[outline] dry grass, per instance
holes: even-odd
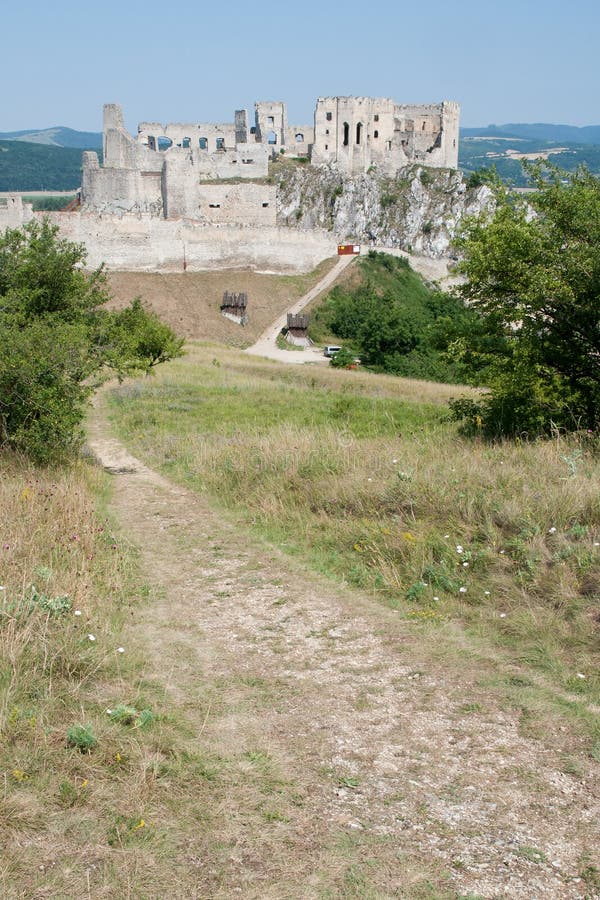
[[[172,896],[172,860],[181,843],[218,804],[210,781],[213,767],[204,749],[189,737],[163,685],[147,677],[144,646],[127,622],[151,590],[138,577],[132,552],[96,509],[107,493],[104,474],[83,465],[61,472],[41,472],[6,454],[0,458],[0,507],[3,511],[0,562],[0,891],[2,898]],[[121,723],[106,712],[121,703],[152,711],[155,716]],[[69,745],[67,734],[74,726],[84,726],[97,742],[91,747]]]
[[[155,383],[122,390],[117,408],[122,428],[139,453],[199,490],[207,491],[290,551],[307,557],[321,570],[369,589],[415,622],[457,621],[499,647],[517,662],[539,671],[572,696],[600,702],[598,599],[600,595],[600,533],[599,462],[592,449],[574,437],[528,444],[491,445],[459,439],[440,405],[459,388],[329,369],[287,368],[205,347],[179,363]]]
[[[178,334],[187,338],[212,339],[231,346],[246,347],[253,343],[272,322],[316,283],[336,264],[337,257],[322,262],[311,274],[288,276],[260,274],[249,270],[233,270],[229,272],[208,272],[172,274],[116,272],[110,274],[110,284],[116,308],[126,304],[135,297],[141,296]],[[220,315],[220,304],[225,290],[247,292],[249,300],[248,311],[249,321],[243,328]]]

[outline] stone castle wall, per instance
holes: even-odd
[[[8,228],[12,229],[21,227],[34,217],[31,204],[23,202],[21,195],[8,192],[0,193],[0,233]]]
[[[111,270],[183,272],[185,260],[188,271],[248,268],[264,272],[299,273],[311,271],[321,260],[336,255],[337,241],[332,233],[317,229],[308,234],[293,228],[265,225],[255,228],[241,225],[205,225],[187,220],[166,220],[148,215],[102,215],[75,212],[47,214],[59,227],[61,236],[73,241],[84,243],[88,256],[87,267],[94,268],[105,262]]]

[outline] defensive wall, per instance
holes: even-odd
[[[318,229],[307,232],[288,227],[225,225],[204,225],[187,219],[166,220],[150,216],[123,216],[85,213],[34,213],[35,218],[46,215],[59,226],[61,236],[75,242],[83,242],[87,251],[88,267],[94,268],[105,262],[111,270],[176,272],[210,270],[246,268],[262,272],[301,273],[310,271],[324,259],[336,255],[338,242],[332,233]]]

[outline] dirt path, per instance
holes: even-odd
[[[164,596],[141,614],[134,627],[143,630],[151,669],[162,678],[169,700],[184,712],[196,741],[222,757],[233,754],[247,766],[247,777],[232,780],[225,794],[202,867],[191,849],[174,862],[173,897],[248,898],[400,897],[569,898],[598,896],[578,875],[599,844],[599,807],[589,770],[565,775],[558,737],[540,741],[523,735],[514,709],[502,708],[484,683],[490,676],[489,663],[454,659],[450,668],[434,638],[430,648],[422,632],[372,600],[301,570],[297,563],[230,524],[201,497],[175,485],[138,462],[110,437],[99,413],[91,425],[90,444],[98,459],[115,477],[113,508],[124,532],[140,548],[146,577],[164,587]],[[198,697],[211,696],[210,715],[199,711]]]
[[[298,314],[315,298],[334,284],[342,273],[357,257],[351,256],[341,256],[331,271],[265,330],[254,344],[246,349],[246,353],[260,356],[295,365],[310,363],[328,364],[321,349],[309,347],[301,351],[290,351],[278,348],[276,344],[277,337],[287,322],[287,313]],[[444,288],[457,283],[457,279],[449,273],[449,259],[438,260],[425,257],[418,257],[394,248],[382,248],[381,252],[408,259],[413,269],[429,280],[438,282]]]
[[[246,349],[247,353],[293,364],[313,363],[318,362],[327,364],[328,360],[323,357],[322,350],[309,347],[301,351],[281,350],[276,345],[276,338],[287,323],[287,313],[297,314],[315,298],[321,293],[334,284],[345,268],[354,261],[355,256],[341,256],[333,268],[310,290],[306,293],[270,325],[252,346]]]

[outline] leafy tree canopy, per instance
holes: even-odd
[[[444,351],[450,335],[463,334],[471,327],[478,324],[478,317],[467,309],[462,301],[428,287],[410,267],[406,259],[370,250],[368,256],[358,262],[354,280],[346,285],[335,287],[315,313],[310,328],[311,338],[318,341],[329,335],[350,342],[354,351],[365,365],[376,370],[404,376],[454,382],[464,380],[466,368],[459,358],[448,359]]]
[[[484,333],[505,339],[487,354],[490,393],[479,403],[460,403],[458,413],[490,434],[547,433],[554,427],[596,429],[600,416],[600,181],[584,168],[571,175],[549,166],[539,164],[528,168],[536,191],[521,198],[497,190],[498,205],[492,218],[471,219],[457,245],[464,257],[459,267],[467,280],[459,293],[481,317]],[[487,353],[476,344],[467,349],[473,355]],[[460,356],[467,348],[458,342],[453,349]]]
[[[40,462],[55,461],[77,450],[82,440],[81,426],[88,398],[100,382],[111,375],[121,376],[134,371],[150,371],[153,366],[179,355],[183,342],[137,299],[122,312],[103,309],[110,297],[103,268],[88,274],[83,267],[86,259],[84,247],[59,238],[57,227],[46,221],[29,223],[24,229],[8,230],[0,236],[0,443],[23,452]]]

